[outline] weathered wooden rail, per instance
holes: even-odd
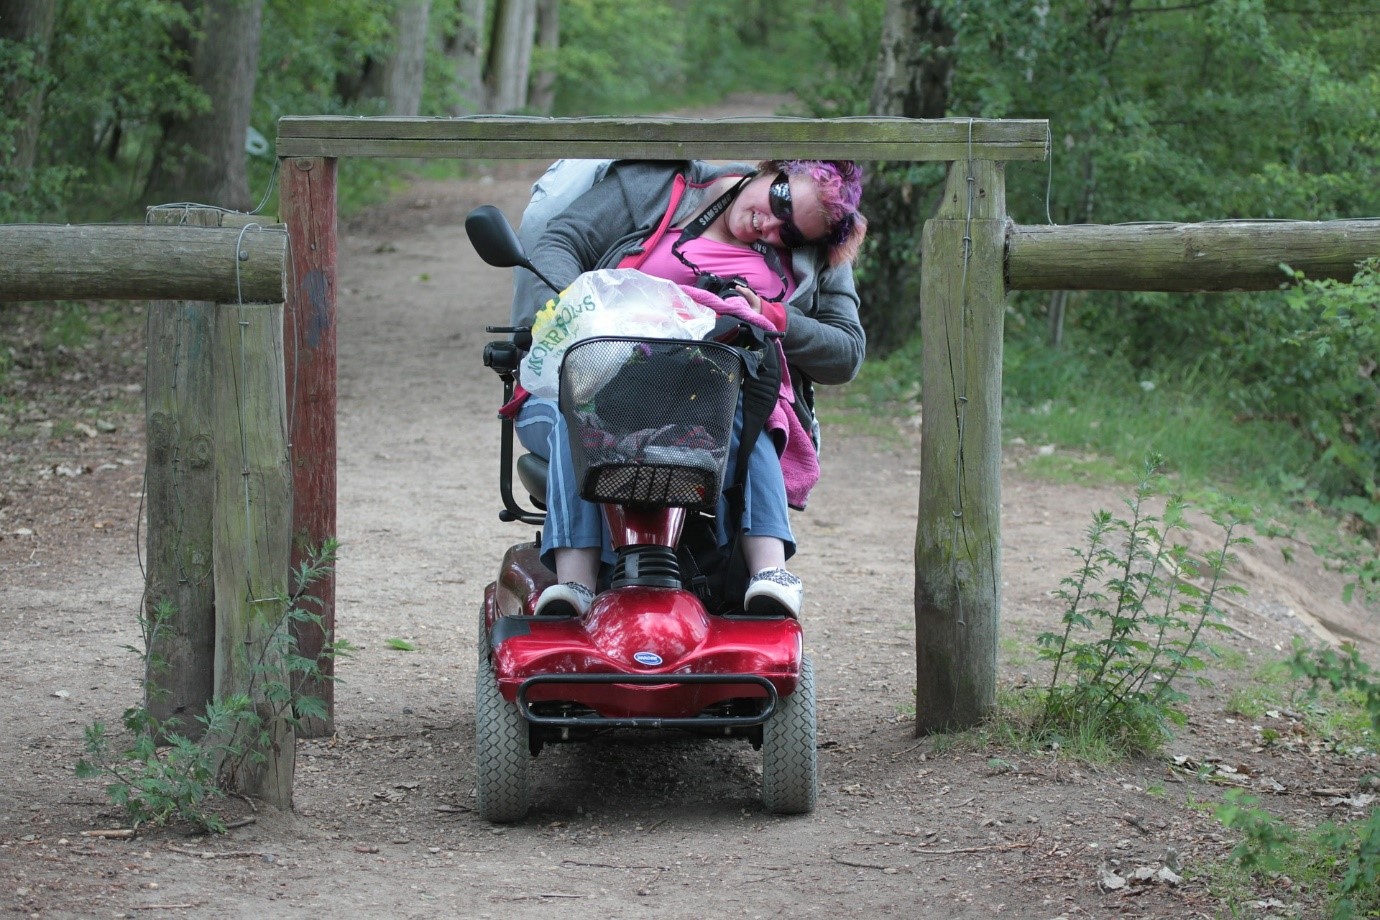
[[[1289,280],[1280,265],[1306,271],[1307,277],[1350,279],[1361,261],[1380,253],[1380,220],[1293,221],[1283,220],[1233,220],[1198,223],[1138,223],[1114,225],[1026,226],[1008,224],[1005,257],[1007,286],[1011,289],[1040,290],[1106,290],[1179,292],[1272,290]]]
[[[0,301],[11,302],[64,299],[198,300],[216,302],[282,302],[287,233],[234,227],[145,225],[0,225]]]
[[[918,733],[972,725],[995,705],[998,626],[1001,606],[1000,457],[1002,334],[1006,291],[1018,289],[1209,291],[1275,288],[1287,280],[1280,262],[1318,278],[1350,278],[1359,260],[1380,254],[1380,221],[1253,221],[1072,227],[1015,225],[1006,213],[1003,163],[1048,156],[1047,122],[968,119],[555,119],[482,116],[458,119],[290,117],[279,122],[282,234],[242,228],[256,218],[219,212],[154,214],[154,227],[0,226],[0,301],[90,298],[163,300],[153,312],[148,346],[150,593],[171,598],[180,619],[159,650],[172,666],[160,685],[172,693],[161,714],[197,713],[211,696],[232,689],[220,681],[213,642],[243,643],[247,635],[234,624],[214,626],[222,594],[261,600],[308,548],[336,535],[336,423],[337,159],[344,156],[515,158],[599,157],[830,158],[944,161],[950,163],[945,198],[924,230],[922,296],[924,413],[915,572]],[[284,358],[257,376],[254,415],[264,420],[252,473],[266,518],[248,525],[266,536],[210,579],[219,519],[244,515],[246,458],[218,448],[233,404],[218,377],[230,375],[230,358],[209,359],[211,343],[236,337],[245,315],[229,318],[226,305],[282,301],[282,318],[256,324],[251,353]],[[283,804],[291,800],[291,732],[281,736],[255,791]],[[324,629],[299,636],[302,654],[315,655],[334,628],[334,582],[314,586]],[[333,705],[330,681],[306,689]],[[189,518],[188,499],[220,510]],[[313,735],[333,730],[330,716],[307,727]]]

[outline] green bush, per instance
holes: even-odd
[[[258,758],[271,740],[269,733],[272,723],[284,718],[296,726],[304,719],[326,716],[322,700],[301,694],[303,684],[327,679],[317,659],[297,655],[294,626],[306,623],[321,629],[321,617],[304,608],[320,602],[307,593],[308,587],[333,571],[337,545],[331,538],[304,560],[294,574],[294,592],[278,599],[283,614],[275,624],[264,658],[286,662],[288,678],[285,682],[261,660],[251,673],[251,685],[246,691],[213,700],[196,720],[202,726],[202,739],[196,742],[179,731],[175,720],[159,720],[144,706],[128,708],[122,715],[122,724],[133,740],[129,747],[117,750],[101,721],[84,729],[84,754],[75,767],[79,779],[103,779],[110,802],[121,808],[135,829],[144,824],[159,826],[179,819],[208,832],[224,832],[225,822],[211,808],[238,769]],[[146,649],[132,649],[145,657],[146,671],[152,675],[167,666],[152,653],[157,636],[171,627],[172,608],[163,602],[140,622]],[[339,639],[323,649],[323,657],[343,656],[352,649]]]
[[[1250,541],[1237,533],[1245,513],[1227,503],[1225,512],[1211,515],[1225,533],[1220,550],[1200,560],[1174,538],[1186,531],[1186,503],[1177,495],[1163,496],[1160,462],[1154,457],[1146,465],[1124,519],[1103,510],[1094,514],[1085,549],[1075,550],[1081,564],[1075,573],[1063,580],[1057,594],[1065,603],[1062,632],[1047,632],[1038,636],[1039,656],[1054,666],[1031,732],[1041,743],[1098,742],[1123,755],[1157,751],[1169,734],[1171,724],[1181,724],[1187,695],[1175,685],[1182,676],[1203,671],[1203,653],[1211,653],[1204,631],[1223,628],[1216,598],[1223,593],[1243,593],[1240,587],[1222,582],[1234,547]],[[1164,496],[1164,512],[1152,514],[1151,500]]]

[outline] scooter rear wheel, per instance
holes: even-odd
[[[779,701],[776,711],[763,727],[762,758],[762,800],[768,811],[778,814],[805,814],[814,810],[818,798],[816,704],[812,662],[807,656],[802,658],[799,677],[795,691]]]
[[[490,657],[481,649],[477,670],[476,693],[476,734],[477,810],[483,819],[498,823],[514,822],[524,818],[529,806],[530,766],[529,727],[514,704],[504,699],[500,692]]]

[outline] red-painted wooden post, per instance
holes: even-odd
[[[287,228],[290,244],[284,336],[286,381],[290,415],[289,435],[294,491],[292,567],[295,571],[309,549],[336,535],[337,451],[336,413],[337,399],[337,239],[336,158],[303,157],[280,159],[280,217]],[[304,625],[296,631],[299,653],[305,657],[319,656],[327,637],[335,636],[335,580],[333,574],[312,585],[308,593],[318,598],[322,629]],[[328,680],[307,682],[301,693],[322,700],[326,709],[326,719],[306,719],[300,734],[311,738],[333,733],[334,707],[333,683]],[[333,675],[333,662],[328,658],[320,662],[325,675]]]

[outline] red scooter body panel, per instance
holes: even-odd
[[[585,616],[578,619],[529,618],[533,597],[521,597],[506,589],[534,581],[525,575],[508,572],[486,592],[486,619],[491,630],[500,617],[509,617],[492,639],[495,671],[503,697],[516,701],[519,687],[528,679],[545,675],[593,674],[666,675],[748,675],[768,679],[782,697],[795,690],[804,645],[799,623],[791,619],[744,619],[710,616],[693,593],[674,588],[626,587],[600,593]],[[692,718],[723,700],[766,697],[765,687],[755,683],[577,684],[537,683],[527,688],[527,703],[565,701],[592,709],[607,718]]]

